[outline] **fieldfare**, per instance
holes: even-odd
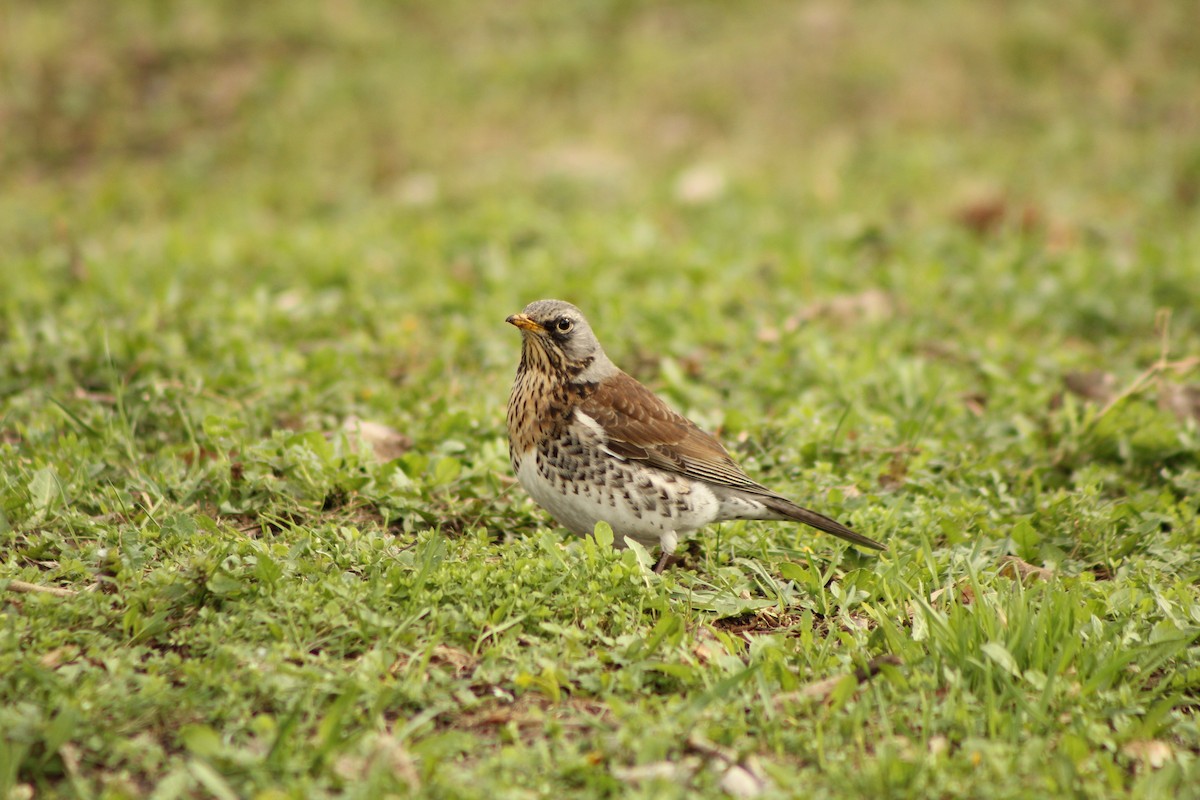
[[[710,523],[729,520],[787,520],[801,522],[864,547],[885,550],[881,544],[828,517],[802,507],[750,479],[716,439],[679,414],[639,382],[615,366],[603,350],[585,317],[575,306],[559,300],[541,300],[506,319],[522,332],[522,355],[506,411],[511,461],[519,481],[529,494],[561,524],[579,536],[592,533],[597,521],[608,522],[619,545],[628,537],[646,546],[661,545],[661,556],[654,570],[662,572],[682,536]]]

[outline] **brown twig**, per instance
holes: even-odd
[[[70,597],[79,593],[75,590],[58,587],[44,586],[14,579],[9,582],[8,587],[10,591],[28,593],[42,593],[51,594],[60,597]]]
[[[1122,401],[1142,391],[1151,380],[1157,379],[1161,382],[1163,375],[1168,372],[1183,374],[1200,366],[1200,357],[1189,357],[1173,361],[1169,360],[1171,310],[1167,308],[1160,308],[1156,315],[1155,327],[1161,337],[1160,354],[1157,360],[1137,377],[1131,384],[1111,398],[1092,420],[1092,424],[1096,423]]]

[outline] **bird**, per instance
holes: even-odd
[[[506,409],[510,462],[521,486],[561,525],[581,537],[592,533],[600,520],[610,524],[617,547],[631,539],[648,548],[658,545],[662,551],[653,571],[661,573],[670,562],[681,539],[708,524],[732,520],[797,521],[871,550],[886,550],[885,546],[824,515],[801,506],[751,479],[718,441],[610,361],[582,311],[566,301],[548,299],[534,302],[505,320],[521,331],[521,357]]]

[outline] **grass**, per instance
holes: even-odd
[[[13,4],[0,27],[0,264],[0,797],[644,796],[1197,797],[1200,783],[1200,431],[1195,397],[1200,349],[1200,77],[1193,5],[931,3],[760,4],[733,12],[715,3],[309,5]],[[502,319],[535,298],[557,296],[582,305],[613,359],[723,438],[752,475],[890,545],[879,557],[795,526],[754,522],[716,525],[691,541],[684,565],[654,577],[645,553],[566,536],[513,484],[502,412],[520,345]],[[398,431],[382,458],[357,436],[354,418]]]

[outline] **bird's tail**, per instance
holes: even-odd
[[[863,547],[881,551],[887,550],[886,546],[853,530],[839,522],[821,514],[802,507],[783,497],[768,495],[763,497],[756,498],[770,510],[778,514],[780,519],[795,520]]]

